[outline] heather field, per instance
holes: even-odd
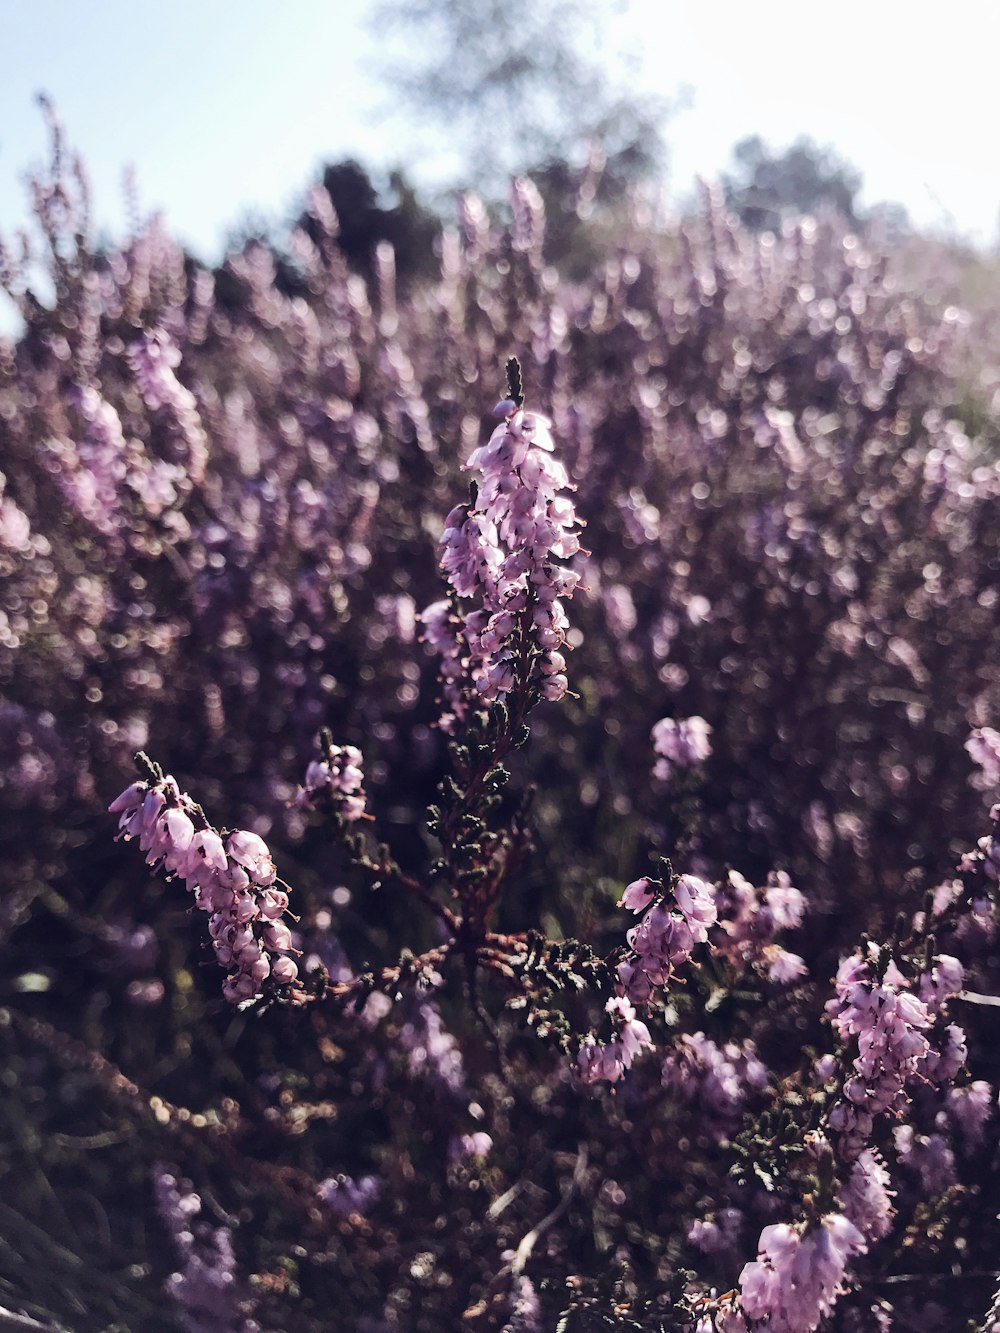
[[[0,280],[22,323],[0,341],[0,1308],[0,1328],[112,1333],[500,1333],[813,1333],[995,1333],[1000,1330],[997,1114],[1000,1054],[1000,297],[987,263],[919,235],[893,241],[829,215],[791,217],[776,232],[747,230],[709,188],[693,210],[665,219],[638,190],[607,202],[596,155],[548,205],[526,177],[496,206],[465,193],[415,265],[382,239],[353,262],[328,190],[318,184],[287,235],[248,240],[212,271],[188,257],[156,218],[113,245],[90,235],[86,181],[53,123],[52,161],[33,179],[34,237],[3,241]]]

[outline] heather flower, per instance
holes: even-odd
[[[577,1061],[578,1069],[584,1082],[591,1083],[602,1080],[616,1083],[643,1049],[651,1048],[653,1044],[647,1026],[635,1017],[635,1010],[626,998],[611,998],[605,1007],[617,1030],[615,1037],[607,1045],[600,1046],[592,1034],[588,1035],[581,1044]]]
[[[739,972],[751,966],[766,972],[770,980],[778,984],[787,984],[806,974],[807,969],[802,958],[777,943],[775,938],[780,930],[798,927],[801,921],[806,901],[800,891],[791,884],[785,872],[771,872],[764,888],[756,888],[737,870],[730,870],[715,892],[718,922],[710,937],[713,949],[724,957]]]
[[[307,768],[303,784],[296,793],[295,804],[306,810],[315,810],[321,806],[329,808],[346,821],[353,822],[364,816],[366,799],[363,787],[362,751],[353,746],[337,746],[331,743],[323,745],[323,759],[311,761]]]
[[[161,329],[141,336],[129,349],[129,361],[143,397],[149,408],[159,412],[169,421],[184,449],[184,462],[189,483],[198,483],[203,479],[208,453],[208,443],[194,396],[176,377],[174,371],[181,363],[181,352],[167,332]]]
[[[247,1301],[240,1289],[231,1232],[225,1226],[213,1228],[198,1220],[202,1207],[201,1199],[187,1181],[180,1181],[160,1166],[153,1177],[155,1201],[162,1220],[170,1235],[181,1262],[181,1268],[167,1278],[167,1291],[181,1309],[180,1319],[188,1333],[259,1333],[260,1325],[242,1314],[240,1306]]]
[[[0,548],[5,548],[11,551],[27,553],[31,546],[31,527],[29,519],[10,496],[3,495],[6,485],[6,476],[0,471]]]
[[[776,944],[765,945],[761,952],[761,960],[766,968],[769,979],[779,985],[787,985],[806,975],[809,970],[801,956],[791,952]]]
[[[522,1274],[516,1278],[510,1302],[510,1320],[505,1326],[504,1333],[542,1333],[543,1326],[541,1305],[534,1286],[530,1279]]]
[[[925,1033],[933,1018],[924,1002],[908,989],[896,966],[889,961],[880,981],[874,967],[879,961],[879,947],[871,943],[866,959],[859,952],[843,960],[836,977],[836,998],[827,1003],[827,1010],[842,1040],[855,1039],[859,1053],[852,1063],[853,1072],[845,1082],[842,1097],[830,1113],[830,1126],[842,1135],[842,1151],[850,1157],[857,1157],[866,1145],[876,1115],[886,1112],[898,1113],[906,1105],[905,1086],[908,1080],[918,1074],[931,1048]]]
[[[690,1226],[687,1236],[689,1242],[703,1253],[711,1255],[734,1251],[738,1244],[744,1221],[744,1213],[740,1208],[726,1207],[718,1210],[707,1218],[696,1219]]]
[[[449,1158],[453,1161],[459,1161],[469,1158],[485,1158],[489,1153],[493,1145],[492,1137],[483,1130],[454,1137],[449,1144]]]
[[[339,1216],[348,1216],[352,1214],[365,1215],[378,1199],[383,1184],[378,1176],[366,1175],[357,1180],[348,1175],[342,1173],[319,1182],[317,1193],[324,1204]]]
[[[968,1053],[965,1032],[958,1024],[950,1023],[934,1032],[934,1043],[919,1062],[918,1075],[937,1086],[942,1087],[952,1082],[966,1063]]]
[[[513,234],[513,242],[515,249],[540,253],[544,236],[544,224],[545,218],[544,205],[537,187],[531,179],[526,177],[516,177],[512,184],[511,199],[514,223]]]
[[[653,770],[654,776],[661,781],[668,781],[675,771],[692,767],[706,760],[711,754],[711,727],[700,715],[685,719],[663,718],[652,729],[653,748],[658,758]]]
[[[838,1192],[837,1199],[846,1217],[871,1242],[883,1238],[891,1228],[894,1209],[891,1200],[894,1192],[889,1189],[890,1179],[888,1169],[879,1154],[874,1149],[865,1149],[852,1164],[846,1180]]]
[[[945,1100],[948,1118],[958,1130],[966,1152],[974,1151],[984,1140],[985,1128],[993,1109],[995,1098],[992,1086],[987,1081],[979,1079],[965,1085],[949,1088],[946,1093]]]
[[[151,868],[163,867],[169,877],[180,876],[194,894],[196,906],[209,913],[209,932],[218,962],[228,971],[222,992],[233,1004],[249,1000],[261,993],[268,978],[282,987],[297,980],[298,967],[288,953],[293,952],[290,930],[279,918],[287,907],[287,894],[278,885],[276,867],[264,839],[251,831],[237,830],[224,835],[207,825],[203,812],[190,797],[180,791],[173,777],[161,776],[155,780],[131,783],[109,806],[110,812],[119,814],[119,838],[137,838]]]
[[[636,627],[638,619],[634,601],[628,586],[621,584],[614,584],[605,590],[602,597],[603,609],[609,632],[615,639],[625,640]]]
[[[628,932],[627,939],[633,954],[618,966],[619,987],[634,1003],[645,1003],[656,985],[667,985],[675,970],[688,960],[695,945],[707,941],[709,928],[716,921],[716,907],[710,886],[695,876],[685,874],[676,880],[672,891],[676,909],[671,910],[663,896],[653,900],[639,923]],[[636,912],[652,881],[647,881],[647,889],[639,888],[643,881],[637,881],[630,885],[622,902]]]
[[[865,1239],[857,1227],[842,1214],[829,1213],[814,1227],[805,1231],[783,1223],[765,1227],[761,1234],[757,1259],[747,1264],[740,1275],[742,1308],[753,1319],[767,1319],[768,1333],[814,1333],[824,1316],[830,1313],[838,1297],[844,1289],[843,1282],[848,1259],[867,1250]]]
[[[940,954],[933,958],[930,970],[922,973],[918,979],[917,992],[931,1014],[938,1014],[949,998],[959,994],[963,987],[964,969],[958,959],[950,955]]]
[[[572,501],[564,493],[570,485],[565,469],[555,458],[549,419],[524,411],[510,398],[497,406],[503,419],[486,443],[473,451],[466,466],[480,475],[473,502],[455,507],[447,516],[441,540],[441,566],[459,603],[475,597],[477,605],[460,613],[461,625],[452,628],[440,603],[423,613],[426,637],[442,650],[446,700],[452,716],[463,717],[466,705],[456,666],[462,663],[462,681],[469,680],[481,699],[502,701],[529,670],[541,697],[554,702],[564,695],[568,685],[562,648],[569,625],[564,606],[579,582],[580,575],[558,563],[579,551],[578,522]]]
[[[465,1091],[465,1070],[461,1049],[455,1038],[445,1025],[438,1006],[430,999],[423,999],[411,1005],[410,1015],[399,1028],[398,1041],[406,1057],[407,1066],[411,1076],[424,1077],[436,1083],[447,1093],[461,1096]]]
[[[754,1043],[748,1040],[738,1043],[731,1041],[721,1046],[699,1031],[692,1034],[682,1034],[664,1060],[661,1072],[662,1083],[705,1117],[704,1123],[714,1138],[721,1139],[735,1127],[741,1115],[748,1092],[761,1090],[767,1085],[768,1071],[758,1057]]]
[[[964,747],[979,771],[973,778],[973,784],[980,790],[989,791],[1000,787],[1000,731],[990,727],[982,727],[972,731],[965,743]]]
[[[942,1194],[956,1182],[956,1174],[954,1152],[943,1135],[936,1133],[926,1135],[918,1133],[911,1124],[901,1124],[893,1130],[894,1144],[899,1162],[915,1173],[919,1179],[921,1197],[931,1198]]]
[[[635,912],[642,912],[650,905],[655,895],[654,890],[649,879],[644,877],[632,882],[627,886],[618,905]]]

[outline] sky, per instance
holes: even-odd
[[[171,230],[203,260],[217,260],[228,231],[250,215],[276,222],[289,215],[322,162],[354,155],[375,169],[401,164],[419,185],[457,184],[446,138],[392,109],[391,92],[380,72],[387,49],[370,24],[368,0],[240,0],[171,0],[171,4],[136,4],[134,0],[0,0],[0,234],[8,236],[27,219],[23,175],[45,157],[46,134],[34,95],[44,89],[55,101],[71,145],[82,152],[91,178],[97,224],[113,236],[124,232],[123,175],[134,165],[143,212],[164,209]],[[994,72],[1000,36],[1000,9],[982,0],[952,0],[948,6],[890,0],[840,0],[828,6],[724,0],[619,0],[608,22],[608,47],[636,54],[635,90],[674,98],[687,89],[684,109],[673,111],[665,127],[672,193],[681,198],[696,175],[714,177],[726,168],[735,141],[754,133],[780,149],[802,134],[833,147],[865,177],[864,203],[899,200],[918,226],[995,243],[1000,212],[997,136],[1000,84]]]

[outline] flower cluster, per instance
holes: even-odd
[[[979,771],[974,777],[974,784],[982,791],[995,791],[1000,785],[1000,731],[990,727],[983,727],[972,730],[964,746],[970,758]]]
[[[579,523],[572,500],[565,494],[570,484],[564,467],[554,456],[550,421],[507,398],[495,409],[503,418],[486,443],[473,451],[466,466],[480,475],[474,502],[457,506],[447,516],[441,542],[441,566],[457,599],[478,598],[479,605],[465,614],[462,629],[466,652],[462,668],[483,700],[504,699],[519,680],[526,681],[529,672],[543,699],[559,700],[568,686],[562,649],[569,624],[562,602],[574,593],[581,575],[556,562],[579,552]],[[437,602],[423,614],[427,635],[447,660],[444,675],[453,708],[457,704],[457,651],[453,634],[447,633],[443,605]]]
[[[904,1090],[907,1081],[917,1075],[931,1048],[925,1033],[934,1020],[924,1001],[910,990],[895,963],[880,957],[879,945],[869,944],[866,956],[859,952],[843,960],[836,977],[836,998],[828,1002],[827,1010],[842,1040],[856,1039],[859,1053],[852,1063],[853,1072],[844,1083],[843,1096],[830,1113],[830,1126],[842,1136],[842,1151],[847,1158],[859,1155],[870,1139],[876,1114],[902,1110],[906,1102]]]
[[[199,1219],[203,1202],[189,1182],[179,1180],[162,1166],[157,1166],[153,1180],[157,1209],[177,1251],[182,1266],[167,1281],[167,1291],[181,1309],[184,1328],[191,1333],[260,1333],[260,1325],[253,1319],[244,1317],[240,1309],[246,1299],[240,1288],[231,1231],[226,1226],[212,1227]]]
[[[669,781],[675,771],[693,767],[705,761],[712,753],[710,738],[712,727],[699,715],[684,719],[664,718],[657,722],[652,729],[653,748],[658,757],[652,774],[663,782]]]
[[[167,333],[160,330],[143,336],[129,348],[129,359],[142,395],[150,409],[161,412],[169,419],[183,448],[182,460],[185,465],[189,483],[198,483],[204,475],[208,453],[208,442],[194,396],[177,378],[173,371],[181,364],[181,352]]]
[[[643,1049],[651,1048],[653,1043],[647,1025],[636,1018],[634,1008],[626,998],[611,998],[605,1007],[616,1029],[616,1034],[608,1044],[600,1045],[591,1033],[585,1037],[579,1049],[577,1063],[580,1074],[585,1084],[603,1080],[613,1083],[617,1082]]]
[[[662,883],[645,877],[629,884],[619,904],[637,913],[645,912],[639,924],[628,931],[627,939],[633,954],[617,966],[620,988],[634,1003],[644,1003],[650,998],[654,987],[667,985],[676,969],[689,959],[694,946],[707,940],[709,929],[718,917],[710,885],[693,875],[683,875],[674,880],[668,895]],[[668,905],[671,897],[675,906]]]
[[[705,1254],[717,1254],[735,1250],[740,1238],[744,1221],[743,1211],[735,1207],[725,1207],[717,1210],[707,1217],[695,1219],[688,1231],[687,1238],[692,1245]]]
[[[919,1133],[912,1124],[900,1124],[893,1131],[893,1141],[898,1162],[914,1174],[918,1182],[921,1196],[925,1198],[933,1198],[941,1195],[956,1183],[955,1159],[953,1150],[945,1135],[936,1132],[928,1134]]]
[[[324,1204],[336,1214],[344,1217],[354,1214],[364,1214],[369,1211],[378,1198],[382,1183],[378,1177],[370,1174],[356,1180],[343,1172],[319,1182],[318,1194]]]
[[[771,872],[764,887],[755,887],[738,871],[731,869],[714,891],[719,922],[710,935],[713,949],[739,973],[753,966],[763,972],[775,983],[786,984],[804,975],[806,971],[804,960],[777,943],[776,936],[782,931],[800,926],[805,908],[804,895],[791,884],[785,871]]]
[[[664,1061],[661,1073],[662,1084],[697,1110],[713,1137],[718,1139],[726,1136],[737,1124],[749,1092],[762,1090],[768,1082],[768,1070],[759,1058],[753,1041],[728,1041],[721,1046],[701,1032],[680,1035]]]
[[[1000,837],[997,832],[1000,827],[1000,802],[991,807],[990,818],[994,826],[992,831],[978,840],[976,850],[965,853],[959,866],[964,872],[972,874],[981,873],[986,879],[994,884],[1000,882]]]
[[[238,830],[222,834],[209,826],[199,806],[166,774],[152,780],[133,783],[110,804],[109,811],[119,814],[120,838],[137,838],[151,868],[163,867],[169,877],[179,875],[194,894],[197,907],[210,914],[209,929],[218,963],[229,971],[222,992],[231,1003],[241,1003],[261,993],[268,979],[282,987],[294,982],[298,975],[290,929],[282,919],[289,902],[264,839],[253,832]]]
[[[303,784],[296,793],[295,802],[300,808],[311,811],[324,806],[331,809],[347,822],[357,821],[364,815],[366,800],[364,789],[363,757],[360,750],[353,746],[336,746],[332,742],[324,744],[324,758],[309,762]]]
[[[864,1150],[852,1163],[845,1183],[841,1186],[837,1199],[844,1214],[869,1242],[883,1238],[891,1228],[894,1211],[892,1201],[893,1191],[889,1188],[890,1178],[886,1164],[877,1151],[869,1148]]]
[[[949,1088],[946,1094],[947,1115],[959,1132],[960,1141],[967,1153],[975,1150],[984,1140],[986,1126],[994,1108],[994,1099],[992,1087],[986,1080],[978,1079],[964,1085]]]
[[[740,1276],[743,1310],[753,1319],[767,1320],[768,1333],[812,1333],[831,1310],[841,1289],[848,1259],[867,1250],[865,1239],[857,1227],[842,1214],[831,1213],[822,1217],[817,1225],[805,1230],[782,1223],[765,1227],[760,1236],[757,1259],[747,1263]]]

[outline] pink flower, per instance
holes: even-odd
[[[707,759],[711,753],[710,739],[712,728],[701,716],[695,716],[687,719],[663,718],[652,729],[653,748],[658,758],[653,775],[662,781],[668,781],[675,770],[689,768]]]
[[[638,880],[629,885],[621,902],[635,912],[643,911],[644,900],[648,908],[639,923],[628,932],[627,939],[635,957],[624,960],[618,967],[620,988],[636,1003],[646,1002],[653,986],[667,984],[674,971],[688,959],[694,946],[707,940],[709,927],[716,921],[716,908],[710,885],[694,876],[687,875],[677,878],[673,889],[677,909],[671,911],[665,901],[654,901],[654,881]]]
[[[456,506],[447,517],[441,540],[441,566],[457,599],[475,599],[478,604],[465,611],[461,627],[451,626],[449,605],[436,604],[423,614],[428,638],[441,650],[447,726],[466,715],[470,686],[486,700],[504,700],[521,678],[517,662],[532,646],[542,650],[534,661],[534,680],[542,697],[553,702],[564,696],[568,687],[562,648],[569,625],[561,599],[571,598],[581,576],[555,562],[572,556],[580,549],[574,503],[563,493],[570,484],[563,465],[554,458],[550,421],[505,399],[506,414],[487,442],[473,451],[466,466],[480,474],[476,504]]]
[[[617,1082],[642,1050],[652,1047],[653,1043],[647,1026],[635,1017],[635,1010],[626,998],[613,998],[606,1003],[606,1010],[617,1028],[617,1035],[606,1046],[599,1046],[592,1034],[587,1036],[581,1045],[577,1061],[579,1071],[584,1082],[591,1083],[601,1080]]]
[[[867,1244],[859,1229],[842,1214],[826,1214],[815,1228],[805,1232],[786,1224],[767,1226],[761,1233],[757,1259],[744,1267],[740,1277],[743,1310],[753,1319],[768,1319],[768,1333],[814,1333],[824,1316],[830,1313],[840,1293],[848,1258],[866,1252]]]
[[[894,1209],[891,1202],[892,1192],[889,1188],[890,1180],[889,1173],[880,1155],[874,1149],[865,1149],[853,1164],[846,1182],[841,1188],[837,1197],[845,1215],[869,1241],[881,1239],[891,1230]]]
[[[648,878],[643,877],[632,882],[627,886],[618,905],[635,912],[640,912],[645,910],[653,900],[654,894]]]
[[[331,810],[346,822],[354,822],[364,815],[366,800],[364,789],[363,757],[360,750],[353,746],[335,746],[327,733],[323,733],[323,759],[311,761],[307,767],[303,785],[296,794],[295,802],[300,808],[311,811],[323,807]]]
[[[281,985],[290,984],[298,975],[297,965],[286,954],[293,948],[290,928],[279,919],[287,907],[287,893],[274,887],[278,874],[267,845],[259,835],[245,830],[233,831],[225,838],[204,823],[204,816],[189,796],[180,792],[174,779],[162,775],[157,781],[134,783],[110,804],[110,812],[119,814],[120,838],[137,836],[150,866],[162,866],[168,875],[181,875],[194,894],[196,905],[210,914],[209,930],[217,960],[230,971],[222,988],[228,1000],[237,1004],[258,995],[268,978]]]

